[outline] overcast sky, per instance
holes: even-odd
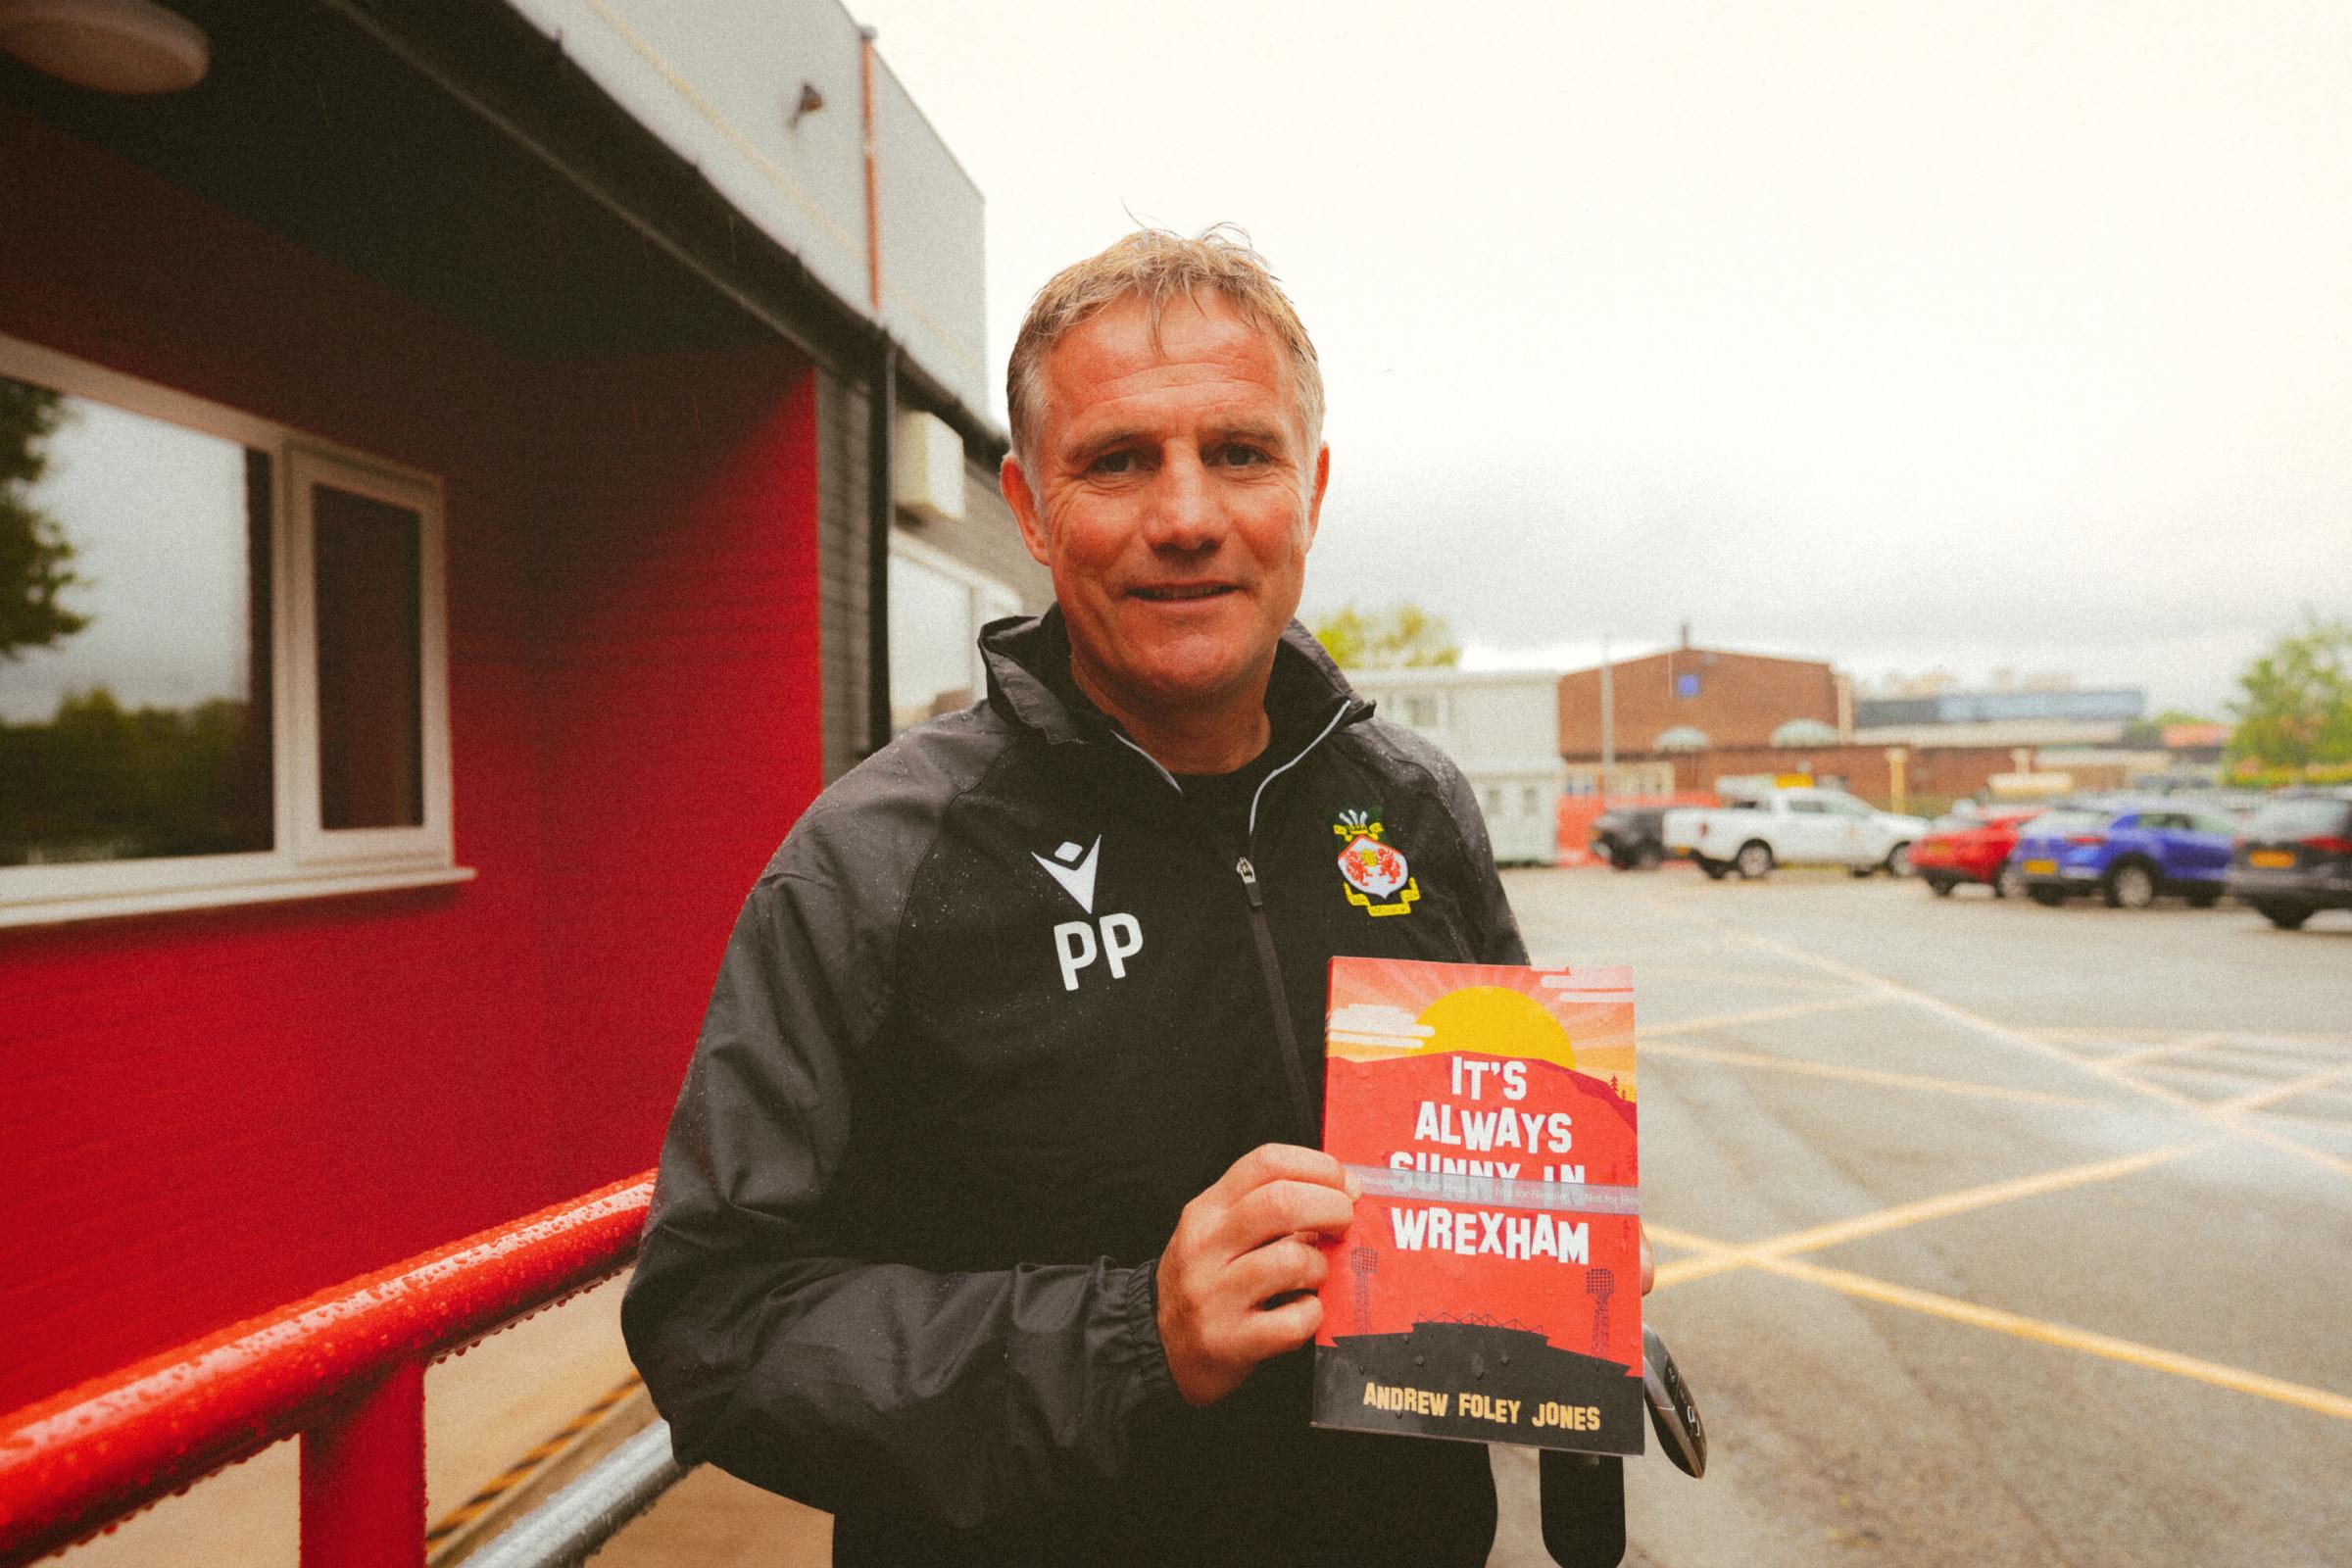
[[[1863,678],[1940,665],[1977,684],[1998,666],[2147,687],[2156,704],[2218,709],[2243,662],[2301,613],[2352,610],[2352,8],[2314,4],[1809,3],[1514,5],[1067,3],[945,8],[927,0],[851,0],[891,63],[988,197],[989,346],[999,373],[1028,297],[1051,272],[1144,220],[1190,231],[1221,220],[1246,225],[1298,301],[1326,366],[1335,476],[1308,574],[1307,610],[1413,597],[1447,615],[1478,663],[1589,663],[1603,633],[1625,654],[1666,644],[1686,618],[1702,644],[1830,659]]]

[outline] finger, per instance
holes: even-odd
[[[1248,1313],[1226,1342],[1225,1349],[1234,1359],[1253,1365],[1267,1358],[1295,1349],[1312,1340],[1322,1324],[1323,1310],[1319,1296],[1307,1295],[1278,1305]]]
[[[1645,1223],[1638,1220],[1640,1247],[1640,1273],[1642,1295],[1649,1294],[1653,1288],[1655,1273],[1652,1250],[1646,1234]]]
[[[1331,1188],[1291,1181],[1279,1181],[1252,1190],[1221,1215],[1213,1232],[1227,1259],[1237,1257],[1278,1238],[1299,1232],[1343,1235],[1352,1222],[1353,1204],[1344,1193]]]
[[[1268,1144],[1259,1146],[1236,1160],[1208,1191],[1208,1196],[1228,1207],[1250,1191],[1274,1181],[1298,1181],[1339,1189],[1352,1198],[1360,1195],[1360,1186],[1335,1157],[1321,1151],[1294,1145]]]
[[[1321,1250],[1291,1236],[1260,1248],[1234,1260],[1220,1284],[1241,1301],[1254,1307],[1285,1292],[1319,1289],[1329,1272],[1329,1260]]]

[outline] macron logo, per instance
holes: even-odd
[[[1055,850],[1052,858],[1033,853],[1033,858],[1088,913],[1092,914],[1101,842],[1099,834],[1093,844],[1082,851],[1077,842],[1065,841]]]
[[[1070,920],[1054,925],[1053,932],[1056,959],[1065,992],[1078,991],[1081,972],[1103,960],[1113,981],[1126,977],[1126,960],[1136,956],[1143,948],[1143,934],[1136,916],[1114,911],[1098,920]],[[1061,843],[1051,858],[1031,852],[1034,859],[1092,917],[1102,838],[1101,834],[1083,850],[1074,840]]]

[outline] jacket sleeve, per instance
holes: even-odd
[[[950,1275],[842,1255],[830,1215],[857,1119],[854,1062],[887,1010],[894,922],[857,906],[882,879],[846,877],[838,860],[791,841],[748,900],[733,932],[663,1148],[640,1262],[623,1299],[623,1333],[684,1463],[709,1461],[750,1482],[826,1509],[917,1506],[953,1526],[969,1527],[1051,1503],[1081,1484],[1121,1474],[1138,1421],[1176,1402],[1156,1326],[1154,1268],[1065,1264]]]

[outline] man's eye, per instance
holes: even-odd
[[[1235,443],[1224,446],[1218,454],[1219,461],[1226,466],[1245,466],[1263,463],[1269,461],[1265,453],[1255,447]]]
[[[1123,474],[1133,470],[1135,455],[1127,451],[1115,451],[1099,456],[1090,466],[1090,471],[1104,474]]]

